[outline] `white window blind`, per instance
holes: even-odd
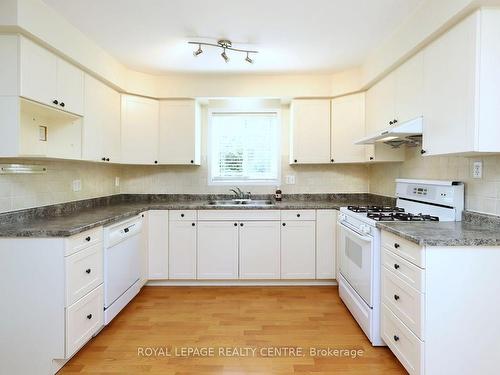
[[[209,132],[210,143],[209,147],[210,157],[210,178],[212,183],[247,183],[276,184],[279,177],[279,132],[276,113],[212,113]]]

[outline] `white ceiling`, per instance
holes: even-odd
[[[171,72],[253,72],[266,73],[333,72],[360,65],[370,52],[395,32],[399,25],[416,10],[423,0],[162,0],[43,0],[71,23],[124,64],[133,69],[156,74]],[[253,65],[243,62],[245,55],[227,52],[231,60],[227,65],[220,56],[221,50],[205,48],[205,52],[196,58],[191,53],[197,46],[187,45],[188,40],[215,41],[220,38],[227,38],[233,41],[233,47],[260,50]]]

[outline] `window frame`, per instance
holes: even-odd
[[[281,157],[282,137],[281,108],[256,108],[242,110],[238,108],[237,110],[224,108],[213,108],[208,110],[207,133],[207,164],[208,168],[207,179],[209,186],[279,186],[281,181],[281,176],[282,162]],[[242,179],[222,180],[213,180],[212,171],[212,123],[214,114],[276,114],[276,148],[277,172],[276,179],[270,180],[260,180],[250,179],[246,180]]]

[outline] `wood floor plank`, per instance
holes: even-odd
[[[59,374],[173,374],[177,375],[198,374],[277,374],[352,374],[406,374],[404,370],[390,351],[383,347],[372,347],[339,298],[337,287],[145,287],[135,299],[106,327],[60,370]],[[362,350],[362,355],[355,358],[348,356],[310,356],[310,348]],[[212,357],[194,356],[180,356],[182,350],[212,348],[216,354]],[[150,356],[138,355],[139,348],[152,350],[169,349],[170,356],[162,355]],[[282,355],[290,348],[302,348],[302,356]],[[229,354],[237,347],[239,356],[228,356],[218,352],[219,348],[228,348]],[[273,350],[282,351],[281,355],[268,356]],[[249,354],[253,348],[255,355]]]

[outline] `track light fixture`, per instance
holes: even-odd
[[[203,51],[201,47],[201,44],[199,44],[199,46],[197,50],[193,52],[193,55],[196,56],[200,55]]]
[[[259,51],[248,50],[233,48],[231,40],[220,40],[216,42],[218,44],[212,43],[199,42],[193,41],[189,41],[188,44],[193,44],[198,45],[198,49],[192,53],[195,57],[199,55],[203,52],[202,46],[209,46],[223,49],[221,56],[227,64],[230,59],[226,53],[226,49],[227,50],[238,52],[246,53],[246,57],[244,60],[249,63],[253,65],[254,61],[251,57],[250,59],[250,54],[257,54]]]

